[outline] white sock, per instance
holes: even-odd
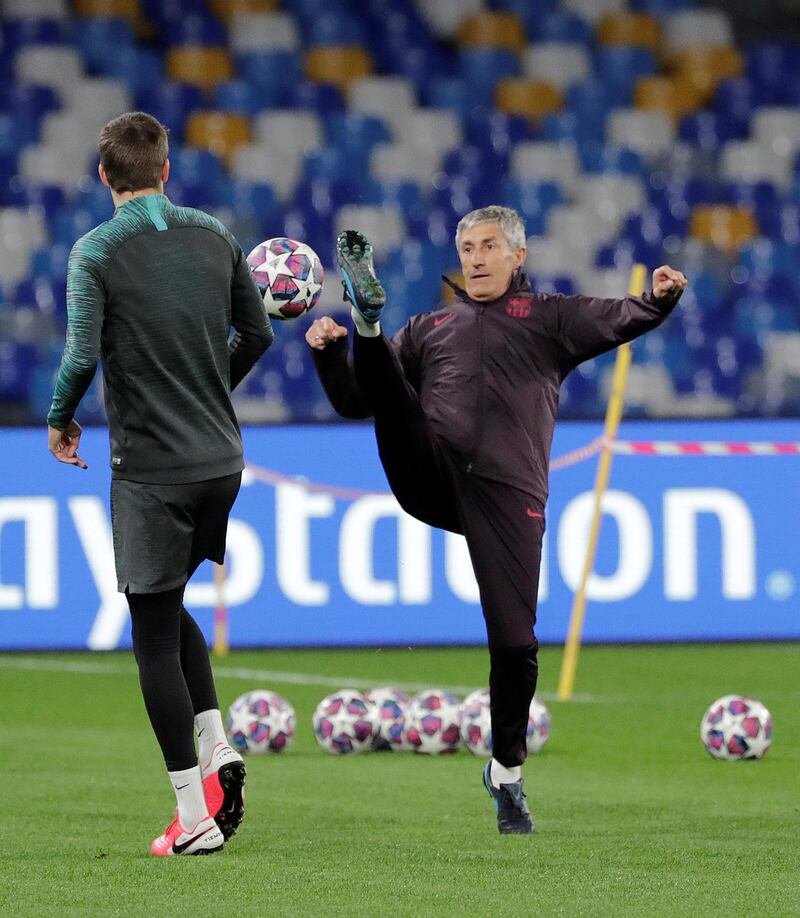
[[[190,831],[209,815],[203,791],[203,786],[199,765],[192,768],[179,771],[167,772],[176,795],[180,825],[186,830]]]
[[[490,770],[491,782],[494,787],[499,788],[501,784],[510,784],[519,781],[521,777],[521,766],[516,766],[507,768],[498,762],[493,758],[491,761],[491,768]]]
[[[216,745],[220,743],[228,744],[223,724],[220,709],[210,709],[196,715],[194,719],[195,728],[198,738],[198,757],[201,764],[208,762]]]
[[[353,306],[351,309],[351,316],[358,334],[365,337],[378,337],[381,333],[380,322],[368,323]]]

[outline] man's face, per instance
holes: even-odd
[[[494,222],[482,222],[462,232],[459,242],[458,251],[467,294],[476,301],[490,301],[498,298],[504,294],[510,285],[513,273],[523,263],[526,253],[526,247],[512,249],[499,225]]]

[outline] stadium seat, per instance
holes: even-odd
[[[168,50],[166,57],[166,75],[169,80],[186,83],[197,87],[202,90],[213,89],[217,84],[231,79],[233,75],[233,62],[226,49],[219,47],[186,46],[184,47],[174,47]]]
[[[606,86],[615,99],[632,97],[633,87],[640,78],[654,75],[656,68],[656,62],[651,52],[645,48],[624,46],[601,46],[596,49],[595,60],[595,74]]]
[[[347,98],[350,112],[380,117],[395,128],[395,135],[400,139],[403,124],[409,113],[417,105],[414,87],[410,81],[400,76],[364,76],[349,83]]]
[[[640,79],[635,86],[634,97],[635,107],[642,110],[661,112],[668,115],[672,120],[677,122],[684,116],[696,111],[701,106],[703,100],[693,84],[682,77],[654,76]]]
[[[716,153],[721,145],[729,140],[736,139],[743,139],[744,135],[737,127],[735,122],[712,111],[705,110],[688,114],[682,118],[679,128],[679,138],[712,153]]]
[[[734,32],[729,18],[723,10],[710,9],[684,10],[666,16],[663,26],[665,43],[669,51],[678,51],[689,47],[700,46],[707,48],[731,47],[735,45]]]
[[[430,153],[427,158],[409,143],[400,144],[392,143],[390,144],[378,144],[373,148],[370,158],[370,172],[373,177],[380,180],[403,181],[413,181],[426,191],[430,189],[432,179],[440,164],[440,157],[434,153]]]
[[[793,158],[800,150],[800,109],[793,107],[764,107],[756,110],[753,115],[751,126],[753,139],[781,156],[789,156]]]
[[[630,149],[596,141],[589,141],[585,140],[579,148],[579,156],[581,167],[586,174],[596,173],[629,175],[638,177],[643,175],[646,170],[642,158],[639,153]]]
[[[758,227],[753,212],[745,208],[736,208],[717,205],[718,206],[701,206],[694,209],[690,219],[690,232],[693,237],[729,251],[738,249],[743,243],[751,240],[758,235]]]
[[[262,108],[286,105],[291,94],[302,80],[301,63],[298,55],[295,51],[280,50],[274,51],[245,52],[236,55],[235,62],[238,79],[253,86],[261,99]]]
[[[207,149],[229,163],[237,147],[250,143],[252,139],[249,120],[245,115],[218,111],[198,111],[190,116],[185,126],[185,141],[188,146]]]
[[[493,105],[495,88],[499,80],[516,76],[520,73],[520,65],[517,55],[505,49],[485,48],[461,48],[458,53],[459,77],[467,92],[466,106],[480,104],[488,108]]]
[[[213,95],[213,108],[220,112],[233,113],[238,113],[248,117],[252,117],[263,108],[263,101],[256,88],[250,83],[240,80],[233,80],[220,83],[216,86]]]
[[[107,18],[112,17],[125,19],[133,26],[142,21],[142,12],[138,0],[75,0],[74,7],[76,15],[83,17],[90,17]]]
[[[224,21],[229,21],[239,15],[267,13],[278,10],[280,6],[279,0],[209,0],[210,7],[217,16]]]
[[[578,154],[574,146],[567,144],[559,144],[531,141],[515,145],[511,154],[509,176],[522,181],[553,181],[566,196],[572,195],[577,186],[580,169]]]
[[[23,47],[42,45],[61,45],[70,43],[71,35],[67,20],[27,18],[0,19],[0,45],[7,56],[12,57]]]
[[[549,211],[546,221],[547,236],[551,239],[558,239],[572,244],[576,250],[584,252],[588,257],[588,261],[593,261],[596,250],[600,245],[608,242],[617,234],[619,227],[619,220],[607,220],[593,208],[577,204],[556,205]]]
[[[304,73],[309,79],[332,84],[344,92],[353,81],[372,73],[373,69],[372,59],[363,48],[355,46],[332,46],[318,46],[307,50],[304,61]]]
[[[467,16],[479,14],[483,8],[483,0],[416,0],[419,11],[427,25],[436,36],[443,39],[454,39],[457,35],[462,23]]]
[[[60,187],[66,193],[71,193],[78,189],[90,172],[91,168],[91,156],[81,151],[71,148],[67,149],[43,144],[35,144],[27,147],[21,152],[19,160],[19,172],[23,178],[44,184]]]
[[[737,77],[743,73],[744,65],[741,55],[737,49],[732,47],[699,47],[695,46],[682,48],[670,54],[669,65],[674,73],[693,86],[696,93],[706,102],[710,102],[718,85],[722,80]]]
[[[83,66],[79,53],[75,48],[67,46],[49,46],[43,45],[27,47],[20,50],[15,59],[14,64],[16,79],[22,82],[51,87],[61,97],[65,90],[82,76]]]
[[[463,133],[459,118],[453,111],[430,108],[417,108],[403,114],[400,136],[408,138],[408,143],[419,152],[424,159],[440,159],[448,151],[456,148],[463,142]]]
[[[261,144],[250,144],[238,147],[233,155],[231,166],[231,173],[235,178],[259,184],[266,184],[272,186],[280,201],[285,203],[291,199],[301,174],[302,160],[301,155],[278,157],[272,148]]]
[[[723,178],[744,181],[769,181],[786,190],[791,184],[791,158],[787,155],[782,155],[752,139],[744,141],[730,141],[721,148],[720,159],[720,173]]]
[[[675,141],[676,129],[671,119],[665,114],[661,112],[619,108],[610,113],[607,124],[607,140],[614,144],[632,149],[644,157],[657,155],[670,149]]]
[[[559,111],[562,106],[562,96],[558,88],[551,83],[525,78],[511,78],[500,81],[496,86],[495,95],[496,106],[498,110],[507,114],[521,116],[533,121],[539,120],[546,115]]]
[[[527,20],[528,38],[536,42],[557,42],[578,43],[588,46],[592,43],[593,29],[591,24],[583,17],[557,9],[538,15],[535,6],[530,6]]]
[[[566,140],[575,143],[583,150],[587,144],[594,142],[600,142],[604,132],[604,119],[600,117],[582,117],[573,112],[558,112],[560,113],[545,116],[541,122],[541,132],[543,140],[558,142]]]
[[[312,111],[321,117],[328,119],[341,113],[345,107],[342,95],[336,87],[330,84],[318,83],[308,80],[300,80],[291,86],[287,101],[290,107]]]
[[[310,112],[287,109],[275,109],[262,112],[253,120],[253,135],[256,141],[270,148],[278,155],[308,154],[319,149],[324,141],[324,131],[322,123],[318,116]]]
[[[507,49],[516,52],[521,51],[526,42],[525,32],[519,19],[512,13],[501,11],[487,11],[467,16],[461,23],[458,36],[459,44],[464,47],[490,47]]]
[[[621,11],[616,13],[608,13],[602,16],[597,26],[596,36],[599,43],[605,45],[621,45],[646,48],[653,54],[657,54],[661,40],[661,31],[658,20],[652,15],[640,12]]]
[[[229,44],[234,54],[250,52],[283,50],[288,51],[295,51],[300,48],[301,42],[296,20],[289,13],[271,12],[263,13],[236,13],[229,19]]]
[[[584,47],[577,43],[546,42],[528,45],[522,55],[522,70],[524,75],[532,79],[548,82],[563,90],[573,84],[587,79],[591,72],[591,59]]]
[[[15,18],[48,19],[67,19],[69,12],[67,0],[4,0],[2,13],[4,17],[10,19]]]
[[[377,143],[388,143],[392,141],[391,131],[381,116],[347,113],[333,114],[327,121],[328,136],[330,143],[347,154],[354,157],[361,155],[368,154]]]
[[[604,14],[623,12],[627,7],[627,0],[561,0],[561,5],[563,9],[581,17],[595,26]]]
[[[132,98],[124,83],[119,80],[103,77],[89,77],[75,80],[62,95],[70,111],[80,115],[100,128],[108,121],[121,114],[132,109]]]

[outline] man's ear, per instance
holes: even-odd
[[[524,263],[526,259],[527,255],[527,247],[520,247],[516,249],[515,256],[516,268],[520,268]]]
[[[169,178],[170,170],[170,160],[167,158],[164,162],[162,169],[161,178],[162,184],[167,182]]]
[[[109,188],[111,187],[106,173],[102,163],[98,164],[98,174],[103,185]]]

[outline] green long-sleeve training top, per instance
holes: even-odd
[[[136,197],[117,208],[112,218],[81,238],[72,249],[68,265],[66,343],[47,424],[64,430],[93,379],[98,359],[102,359],[111,446],[111,466],[114,477],[152,483],[187,483],[233,474],[243,468],[241,435],[229,395],[273,341],[273,332],[262,299],[238,242],[218,220],[198,210],[174,206],[163,193]]]

